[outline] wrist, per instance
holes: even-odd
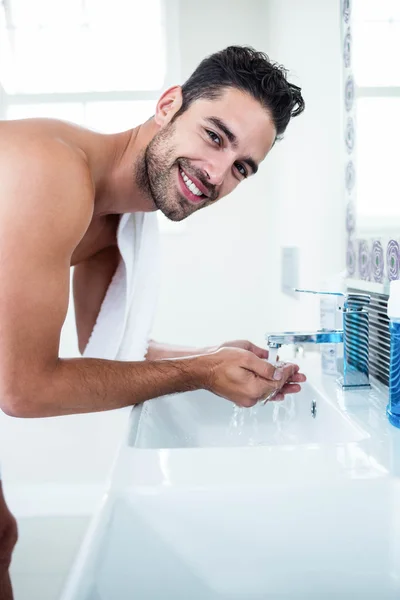
[[[204,352],[204,353],[191,357],[187,359],[190,364],[190,375],[191,385],[194,387],[191,389],[209,389],[209,384],[210,376],[212,369],[211,361],[209,355],[208,357],[208,352]]]

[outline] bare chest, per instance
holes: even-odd
[[[102,250],[108,247],[116,245],[117,241],[116,236],[120,215],[108,215],[108,216],[95,219],[92,220],[85,234],[75,249],[71,258],[71,266],[74,266],[82,262],[95,255]]]

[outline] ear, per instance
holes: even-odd
[[[156,108],[154,119],[157,124],[161,127],[163,127],[169,123],[182,106],[182,90],[181,86],[173,86],[164,92],[158,101]]]

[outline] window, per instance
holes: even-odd
[[[390,221],[397,226],[400,222],[400,178],[398,164],[398,141],[400,137],[400,70],[398,65],[400,54],[400,0],[354,0],[353,7],[354,74],[357,92],[357,208],[359,225],[363,228],[387,228]]]
[[[0,49],[4,63],[2,80],[7,92],[20,93],[42,93],[120,91],[158,90],[165,84],[166,58],[162,0],[56,0],[3,0],[3,31]]]
[[[8,104],[7,119],[17,119],[33,117],[47,117],[67,120],[104,133],[114,133],[132,128],[143,122],[153,114],[155,107],[155,100],[142,101],[138,100],[123,101],[113,100],[92,100],[76,102],[39,102],[27,104]]]
[[[42,116],[63,119],[106,133],[128,130],[153,115],[156,102],[163,89],[179,78],[179,71],[176,23],[177,5],[171,0],[161,0],[50,0],[0,0],[0,81],[5,93],[2,117],[13,119]],[[160,214],[161,229],[176,230],[175,225]]]

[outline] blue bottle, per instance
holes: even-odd
[[[387,415],[391,424],[400,428],[400,280],[396,280],[390,282],[390,292],[388,304],[388,314],[390,321],[390,359],[389,382],[389,403],[387,407]]]

